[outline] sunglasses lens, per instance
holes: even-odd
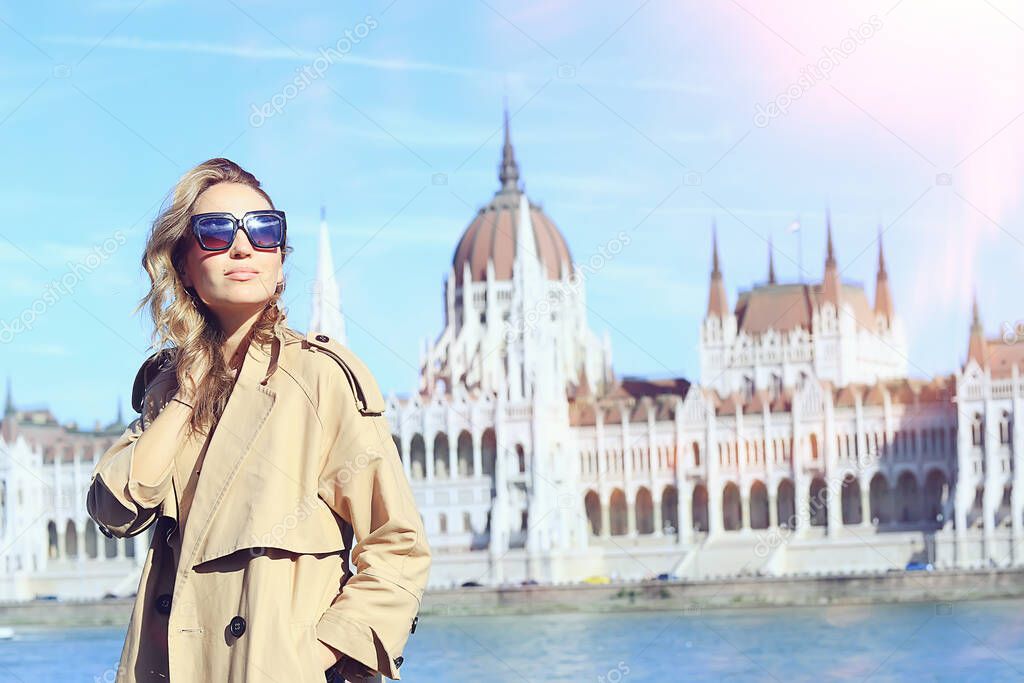
[[[234,225],[231,220],[223,217],[208,217],[200,220],[197,224],[197,230],[201,243],[205,248],[215,250],[225,249],[231,244],[233,237]]]
[[[258,214],[248,218],[246,228],[255,246],[261,248],[273,248],[281,245],[283,233],[283,222],[280,217],[272,214]]]

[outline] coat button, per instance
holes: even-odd
[[[169,614],[171,610],[171,594],[160,594],[156,600],[155,605],[156,611],[165,615]]]
[[[229,626],[230,633],[237,638],[241,636],[245,631],[246,627],[246,623],[244,618],[240,616],[236,616],[231,619]]]
[[[410,633],[415,633],[416,628],[418,621],[418,615],[416,615],[413,620],[412,623]]]
[[[315,338],[317,341],[322,342],[328,342],[329,340],[328,336],[323,334],[317,334]]]
[[[394,659],[394,661],[396,668],[400,667],[404,661],[404,657],[400,655]]]

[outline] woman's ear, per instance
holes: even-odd
[[[172,266],[176,272],[183,287],[186,288],[193,286],[188,274],[187,263],[182,259],[180,260],[176,259],[172,262]]]

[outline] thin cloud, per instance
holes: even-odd
[[[216,44],[184,40],[155,40],[138,38],[114,37],[109,38],[73,36],[49,36],[40,40],[45,43],[57,45],[94,47],[99,43],[101,48],[111,48],[141,51],[187,53],[229,56],[255,60],[306,62],[322,56],[319,50],[294,50],[284,47],[250,47],[238,45]],[[345,54],[342,60],[349,64],[384,70],[399,71],[421,71],[459,75],[483,75],[494,76],[493,72],[477,69],[401,59],[377,59]],[[330,49],[331,45],[323,45],[324,50]]]
[[[228,56],[251,60],[309,62],[321,56],[320,50],[292,50],[286,47],[253,47],[183,40],[159,40],[125,37],[91,37],[59,35],[41,38],[41,42],[54,45],[108,48],[141,51],[182,53]],[[515,78],[532,82],[527,76],[518,73],[456,66],[397,58],[387,59],[363,57],[347,53],[342,59],[347,64],[381,70],[403,72],[424,72],[486,79],[489,83],[496,78]],[[594,86],[615,87],[633,90],[670,91],[709,95],[711,88],[706,84],[653,79],[620,80],[575,78],[570,81]],[[328,50],[331,45],[323,45],[321,49]]]
[[[37,355],[52,356],[67,356],[71,354],[66,346],[58,344],[33,344],[17,349],[19,352]]]

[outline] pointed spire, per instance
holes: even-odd
[[[312,307],[309,326],[311,331],[327,334],[343,344],[348,344],[341,307],[339,286],[335,276],[328,226],[326,220],[326,207],[321,203],[321,217],[319,239],[319,250],[313,292]]]
[[[879,245],[878,264],[878,274],[887,276],[882,236],[883,232],[881,224],[878,227],[878,241]]]
[[[577,374],[573,398],[578,399],[592,396],[594,392],[591,387],[586,371],[585,366],[581,365]]]
[[[715,316],[723,320],[729,315],[727,294],[725,289],[723,276],[721,271],[717,243],[717,226],[713,220],[712,229],[712,270],[710,282],[707,315],[707,319]]]
[[[122,396],[118,395],[117,410],[116,424],[121,425],[125,424],[123,421]]]
[[[6,387],[6,394],[4,414],[7,415],[15,412],[12,389],[12,381],[10,376],[8,373]]]
[[[502,160],[499,172],[499,180],[501,184],[501,191],[505,192],[518,191],[519,170],[514,155],[514,151],[510,137],[510,129],[507,102],[506,98],[504,110],[504,142],[502,154]]]
[[[776,284],[776,278],[774,264],[774,256],[771,236],[769,234],[768,243],[768,284],[772,285]]]
[[[972,322],[970,330],[968,354],[967,361],[975,360],[982,369],[987,366],[988,354],[987,344],[984,335],[984,330],[981,322],[976,290],[972,302]]]
[[[841,281],[836,261],[833,241],[831,221],[830,208],[826,208],[826,228],[827,236],[826,255],[824,279],[822,285],[822,295],[823,301],[832,302],[838,309],[841,289]]]
[[[882,240],[882,229],[879,225],[878,234],[879,251],[878,256],[878,268],[876,281],[875,304],[875,310],[876,316],[884,316],[887,321],[891,322],[894,316],[894,306],[888,280]]]
[[[719,256],[717,242],[717,228],[716,221],[713,220],[712,229],[712,276],[721,276]]]
[[[826,262],[826,266],[830,265],[835,266],[835,253],[833,241],[831,221],[830,208],[826,208],[827,247]]]

